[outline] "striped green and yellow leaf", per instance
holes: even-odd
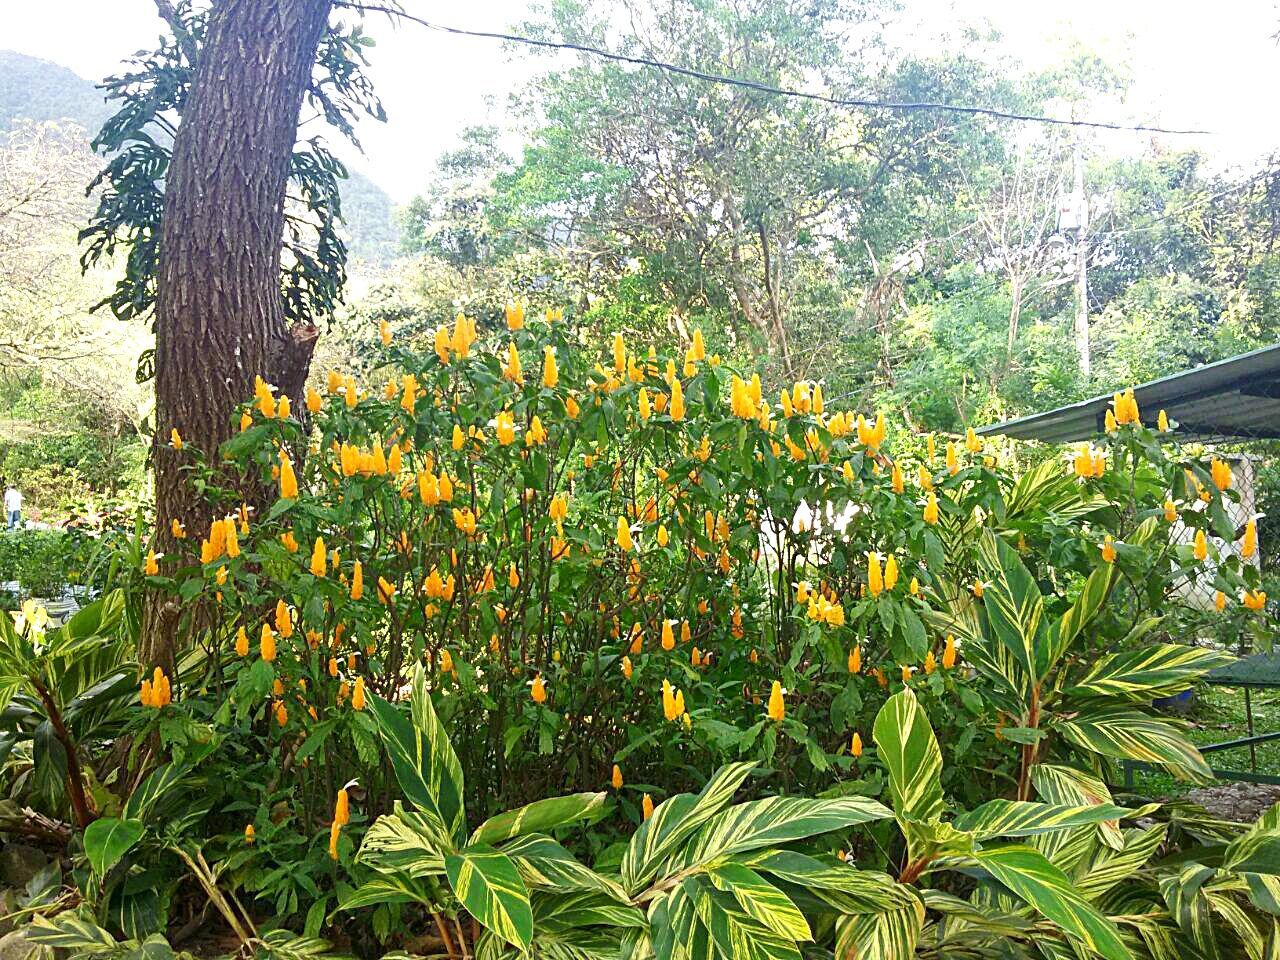
[[[536,801],[516,809],[496,815],[487,820],[474,831],[469,842],[496,844],[524,834],[543,833],[552,828],[593,819],[603,808],[607,795],[603,792],[575,794]]]
[[[706,953],[689,953],[700,960],[800,960],[801,956],[799,948],[793,939],[779,934],[745,912],[736,898],[696,878],[689,878],[682,883],[692,896],[698,921],[707,933]]]
[[[529,834],[512,840],[502,846],[501,851],[512,859],[528,887],[572,891],[583,890],[600,892],[618,901],[627,901],[626,891],[616,881],[598,873],[580,862],[566,849],[551,837],[545,835]]]
[[[987,583],[980,606],[981,616],[986,626],[986,633],[1007,648],[1020,668],[1035,682],[1042,676],[1040,660],[1047,657],[1047,645],[1042,642],[1042,635],[1045,631],[1042,594],[1015,550],[990,530],[985,530],[979,542],[978,555],[983,580]]]
[[[340,910],[350,910],[386,903],[400,903],[415,902],[430,905],[435,903],[428,887],[418,879],[401,872],[378,873],[356,888],[348,891],[340,900]]]
[[[528,891],[514,863],[504,854],[489,845],[471,845],[445,858],[445,871],[455,895],[475,919],[504,940],[525,949],[529,947],[533,934],[533,920]]]
[[[444,869],[444,855],[451,847],[451,839],[445,827],[431,814],[424,810],[407,810],[398,802],[394,805],[392,814],[379,817],[364,834],[357,860],[381,871],[404,872],[416,877],[442,873]]]
[[[753,761],[728,764],[719,769],[698,794],[678,794],[658,805],[650,818],[644,821],[634,834],[623,857],[619,870],[623,886],[631,893],[653,878],[662,864],[681,844],[732,800],[734,793],[756,765]]]
[[[838,918],[836,926],[836,956],[842,958],[856,958],[860,960],[912,960],[925,918],[924,903],[917,897],[914,901],[898,908],[877,913],[866,913]]]
[[[1110,960],[1129,960],[1131,955],[1114,924],[1087,901],[1062,872],[1031,847],[1016,845],[983,850],[976,853],[976,859],[998,882],[1036,911],[1052,921],[1086,948]]]
[[[1066,691],[1069,696],[1080,698],[1103,698],[1115,701],[1149,703],[1152,698],[1176,695],[1188,689],[1200,676],[1221,665],[1231,662],[1234,658],[1223,652],[1180,644],[1156,644],[1109,655],[1099,660],[1081,681]]]
[[[796,941],[808,941],[813,939],[812,932],[805,917],[787,895],[750,868],[738,863],[726,863],[708,870],[708,878],[717,889],[731,894],[745,913],[781,937]]]
[[[888,771],[890,792],[895,812],[899,818],[925,822],[938,819],[944,810],[941,780],[942,763],[940,750],[927,717],[909,686],[887,700],[876,716],[873,727],[873,738],[877,747],[877,755]]]
[[[777,845],[893,816],[892,812],[874,800],[856,796],[828,799],[776,796],[736,805],[717,814],[701,828],[685,847],[670,858],[665,868],[670,873],[708,864],[717,859],[748,851]]]
[[[979,841],[999,836],[1024,837],[1108,821],[1118,820],[1129,813],[1128,809],[1109,804],[1083,805],[1062,805],[1000,799],[995,799],[955,818],[952,824],[956,829],[973,833]]]
[[[1170,723],[1126,708],[1107,708],[1083,713],[1070,720],[1058,721],[1054,726],[1068,740],[1085,750],[1112,757],[1144,761],[1162,766],[1180,779],[1205,780],[1211,776],[1211,771],[1196,747]]]

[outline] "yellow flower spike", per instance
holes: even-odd
[[[1168,417],[1165,410],[1161,409],[1159,412],[1157,420],[1157,427],[1160,432],[1169,432],[1170,429]]]
[[[1225,593],[1221,591],[1216,591],[1214,601],[1215,610],[1219,613],[1224,611],[1226,604],[1226,597]]]
[[[612,347],[613,369],[616,375],[621,376],[625,373],[627,368],[625,343],[621,333],[617,333],[614,338]]]
[[[1116,556],[1116,550],[1114,545],[1112,536],[1106,533],[1101,549],[1102,558],[1105,563],[1114,563]]]
[[[624,784],[623,776],[619,765],[614,764],[612,768],[611,780],[610,781],[611,785],[614,790],[620,790]]]
[[[914,577],[913,576],[909,584],[909,593],[913,596],[918,596],[920,589],[918,578]]]
[[[706,351],[704,339],[700,328],[695,328],[692,337],[692,348],[691,346],[692,359],[696,362],[700,362],[704,360],[706,356]]]
[[[287,639],[293,635],[293,621],[291,612],[288,606],[283,599],[279,599],[275,608],[275,616],[276,632],[282,637]]]
[[[974,428],[971,427],[966,430],[966,449],[971,453],[977,453],[981,452],[983,445],[982,440],[978,437]]]
[[[281,419],[289,419],[291,412],[291,404],[290,399],[287,395],[283,395],[279,398],[277,410],[277,417]]]
[[[912,676],[912,668],[907,665],[901,665],[901,674],[903,685],[909,684]]]
[[[179,451],[183,450],[184,442],[177,428],[175,427],[171,429],[170,443],[174,450]]]
[[[1198,561],[1203,561],[1207,559],[1208,553],[1208,545],[1206,536],[1202,530],[1197,530],[1194,538],[1193,549],[1194,558]]]
[[[305,393],[305,405],[308,412],[314,415],[319,413],[323,404],[323,399],[321,394],[313,388],[308,387]]]
[[[272,687],[272,695],[277,698],[283,696],[284,690],[283,684],[280,678],[278,677],[274,679]]]
[[[141,705],[145,708],[151,708],[155,706],[155,701],[152,683],[150,679],[145,678],[141,681],[139,697]]]
[[[1112,410],[1108,409],[1105,415],[1104,422],[1105,432],[1109,434],[1114,434],[1118,428],[1117,419]]]
[[[1163,511],[1163,516],[1166,521],[1171,523],[1178,519],[1178,514],[1177,509],[1172,500],[1167,499],[1164,504]]]
[[[254,845],[256,838],[256,832],[253,824],[246,824],[244,831],[244,840],[247,845]]]
[[[512,341],[508,346],[506,363],[503,368],[503,376],[518,386],[524,383],[521,362],[516,344]]]
[[[953,476],[958,473],[960,468],[956,448],[954,442],[948,441],[946,448],[945,461],[948,472]]]
[[[1264,591],[1258,590],[1245,592],[1242,598],[1243,605],[1251,611],[1259,611],[1264,609],[1266,603],[1267,595]]]
[[[540,674],[533,679],[531,686],[531,697],[534,702],[541,705],[547,701],[547,694],[544,682]]]
[[[519,588],[520,580],[514,561],[509,566],[508,582],[510,587],[513,589]]]
[[[625,517],[619,516],[617,523],[616,540],[619,547],[625,552],[629,552],[634,549],[634,545],[630,529]]]
[[[661,646],[664,651],[669,651],[673,649],[675,645],[675,638],[671,620],[664,619],[661,631]]]
[[[934,653],[930,650],[926,654],[923,664],[923,668],[926,675],[931,675],[936,669],[936,661]]]
[[[273,662],[276,658],[277,652],[275,636],[269,624],[263,622],[260,638],[260,655],[262,660],[268,662]]]
[[[646,821],[652,817],[654,810],[654,803],[648,792],[642,796],[642,818]]]
[[[903,474],[897,463],[894,463],[891,476],[891,487],[894,493],[898,494],[902,494],[905,488]]]
[[[638,396],[638,415],[642,421],[647,421],[650,417],[652,412],[650,400],[646,388],[641,387]]]
[[[625,679],[630,680],[633,674],[633,665],[630,657],[624,655],[621,660],[621,669]]]
[[[327,573],[327,556],[324,542],[322,537],[317,536],[313,548],[310,564],[310,572],[317,577],[324,577]]]
[[[507,302],[505,309],[505,317],[507,326],[509,330],[514,331],[520,330],[524,327],[525,317],[525,309],[522,302]]]
[[[352,708],[357,711],[362,711],[366,704],[365,682],[363,677],[358,677],[355,682],[352,694]]]
[[[1216,487],[1221,491],[1225,491],[1231,487],[1232,483],[1232,472],[1230,464],[1215,457],[1211,462],[1211,478]]]
[[[1256,521],[1251,519],[1246,524],[1244,533],[1241,542],[1240,554],[1243,560],[1251,560],[1256,553],[1258,543],[1257,534]]]
[[[379,601],[385,604],[389,604],[394,597],[398,587],[380,575],[377,579],[377,594]]]
[[[244,626],[240,626],[237,631],[235,642],[235,653],[242,658],[247,656],[249,652],[249,641],[246,630]]]
[[[299,491],[298,483],[292,462],[288,456],[282,451],[280,457],[281,461],[280,465],[279,482],[280,498],[285,499],[297,499]]]
[[[860,646],[855,646],[850,652],[848,656],[847,667],[849,673],[855,675],[860,673],[862,664]]]
[[[944,669],[949,670],[954,666],[956,659],[956,650],[955,639],[953,635],[948,634],[946,638],[942,660],[942,665]]]
[[[785,705],[783,689],[779,681],[774,680],[772,685],[767,707],[767,717],[774,722],[781,722],[785,715]]]
[[[898,566],[895,555],[891,554],[885,562],[883,577],[884,589],[892,591],[896,585],[899,577],[899,573]]]
[[[155,576],[159,574],[159,567],[157,557],[157,553],[153,550],[149,550],[144,563],[144,574],[147,576]]]
[[[878,597],[884,588],[880,558],[878,554],[870,551],[867,555],[868,565],[868,577],[867,588],[873,597]]]
[[[379,325],[379,333],[381,341],[384,346],[390,346],[392,339],[392,332],[390,324],[387,320],[382,320]]]
[[[686,621],[682,621],[681,626],[681,642],[687,643],[691,640],[692,634],[690,624]]]
[[[859,733],[855,731],[851,738],[850,747],[850,755],[855,759],[859,758],[862,754],[863,750],[863,746],[862,739]]]
[[[985,588],[983,583],[979,580],[975,580],[972,586],[972,591],[975,598],[980,599],[983,597]]]

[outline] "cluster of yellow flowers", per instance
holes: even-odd
[[[664,679],[662,687],[662,702],[665,719],[669,722],[683,722],[686,727],[691,726],[691,719],[686,710],[683,691],[674,688],[668,679]]]
[[[161,668],[157,665],[151,678],[142,680],[140,688],[140,703],[145,708],[159,709],[170,704],[172,701],[170,680]]]

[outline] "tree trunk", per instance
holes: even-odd
[[[205,535],[216,507],[193,491],[184,467],[191,464],[190,451],[176,452],[168,443],[171,427],[215,464],[220,445],[233,435],[235,407],[250,397],[258,374],[296,399],[307,375],[316,330],[286,330],[280,284],[280,264],[285,195],[301,106],[332,0],[218,0],[211,9],[206,35],[176,138],[166,184],[156,304],[156,428],[153,452],[156,486],[157,541],[171,556],[183,543],[170,538],[170,520],[179,518],[189,530],[188,546]],[[178,610],[159,593],[147,597],[139,653],[141,664],[172,671]],[[226,475],[225,486],[238,488],[238,478]]]

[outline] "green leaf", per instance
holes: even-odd
[[[902,907],[913,901],[915,895],[910,887],[899,883],[884,873],[857,869],[843,862],[820,860],[798,852],[786,850],[771,850],[754,853],[740,860],[745,865],[805,891],[812,896],[844,913],[879,912]]]
[[[445,871],[456,896],[476,920],[503,939],[527,950],[533,937],[533,922],[528,891],[515,865],[506,855],[487,845],[475,844],[445,858]]]
[[[1053,667],[1102,608],[1116,575],[1116,564],[1102,563],[1095,567],[1086,581],[1080,594],[1049,633],[1049,643],[1044,660],[1042,673]]]
[[[1162,765],[1178,778],[1206,780],[1211,777],[1211,771],[1196,747],[1169,723],[1126,708],[1115,708],[1080,714],[1074,720],[1058,722],[1055,726],[1065,738],[1084,749],[1107,756],[1143,761]]]
[[[96,874],[103,875],[127,852],[141,839],[145,831],[142,821],[134,819],[101,818],[89,824],[84,833],[83,840],[86,855]]]
[[[888,769],[890,792],[897,817],[921,821],[936,820],[943,813],[943,797],[941,783],[942,760],[940,751],[926,714],[920,707],[914,693],[908,687],[888,699],[877,715],[873,727],[873,737],[878,749],[878,756]]]
[[[1087,948],[1111,960],[1129,960],[1130,955],[1113,923],[1095,909],[1070,883],[1065,874],[1034,849],[1024,846],[1007,846],[976,852],[976,860],[1000,883],[1038,912],[1052,921]]]
[[[794,903],[780,890],[750,868],[737,863],[726,863],[708,870],[709,881],[718,889],[732,894],[746,914],[762,924],[781,937],[796,941],[808,941],[813,939],[809,924]]]
[[[443,872],[445,854],[451,847],[450,835],[436,817],[423,811],[407,811],[397,801],[393,814],[380,816],[365,833],[357,859],[380,871],[389,872],[404,872],[415,878]]]
[[[1131,830],[1123,832],[1119,849],[1099,844],[1093,847],[1088,857],[1080,862],[1075,869],[1076,885],[1082,894],[1093,900],[1131,876],[1157,853],[1165,838],[1167,828],[1166,824],[1157,824],[1145,830]]]
[[[515,864],[528,887],[565,891],[582,890],[601,892],[618,901],[627,901],[626,892],[617,882],[594,871],[580,862],[564,847],[549,836],[532,834],[514,839],[500,848]]]
[[[644,913],[636,907],[613,899],[608,895],[589,890],[575,890],[568,893],[535,891],[531,891],[531,901],[537,938],[546,930],[558,931],[587,926],[605,925],[614,928],[632,928],[647,929],[648,923]]]
[[[1034,580],[1023,564],[1016,551],[990,530],[985,530],[979,543],[978,554],[984,580],[988,583],[980,604],[989,632],[1008,650],[1027,677],[1038,681],[1042,674],[1041,660],[1048,660],[1048,645],[1042,642],[1045,625],[1043,618],[1043,598]]]
[[[80,916],[75,911],[68,911],[51,918],[35,914],[25,930],[26,939],[48,947],[61,948],[90,954],[113,951],[120,946],[110,933],[95,923]]]
[[[604,792],[592,793],[581,793],[541,800],[492,817],[475,830],[469,842],[495,844],[523,834],[544,832],[549,829],[592,818],[602,809],[607,796]]]
[[[839,917],[836,923],[836,956],[854,958],[858,960],[912,960],[925,916],[924,904],[917,897],[913,902],[893,910]]]
[[[997,799],[988,802],[969,812],[954,818],[953,825],[957,830],[974,833],[978,841],[1000,836],[1022,837],[1057,831],[1110,820],[1119,820],[1131,811],[1109,804],[1085,805],[1064,805]]]
[[[658,805],[651,817],[643,822],[633,835],[621,862],[620,873],[623,885],[628,891],[634,891],[653,877],[663,861],[682,843],[728,803],[737,789],[757,764],[753,762],[740,762],[721,767],[697,795],[679,794]]]
[[[673,856],[666,866],[669,873],[708,863],[718,858],[765,847],[770,847],[872,821],[892,817],[892,812],[874,800],[861,797],[826,799],[776,796],[736,805],[716,815],[705,825],[684,850]]]
[[[794,941],[778,935],[743,911],[734,898],[694,878],[684,880],[682,886],[691,893],[696,915],[709,939],[707,952],[690,950],[691,955],[740,960],[801,960],[801,955]]]
[[[385,903],[404,903],[415,902],[424,904],[434,908],[435,902],[426,886],[408,874],[396,872],[376,875],[342,896],[339,909],[344,910],[352,910],[367,906],[374,906]]]
[[[1214,877],[1215,869],[1196,863],[1186,863],[1178,875],[1163,878],[1160,882],[1160,891],[1174,920],[1203,957],[1212,958],[1218,956],[1217,943],[1214,927],[1212,906],[1203,889],[1205,884]]]
[[[460,764],[446,733],[435,712],[427,689],[425,672],[419,662],[414,668],[411,699],[411,714],[408,718],[392,704],[375,695],[368,695],[368,702],[384,744],[390,756],[397,781],[408,800],[441,822],[458,844],[465,837],[465,811],[463,805],[463,776]]]
[[[1059,805],[1111,804],[1112,796],[1106,785],[1099,779],[1075,768],[1049,764],[1035,764],[1031,770],[1031,779],[1038,795],[1046,802]],[[1114,848],[1121,847],[1123,841],[1118,823],[1105,821],[1098,826],[1098,830],[1104,841]]]
[[[1082,698],[1096,697],[1137,702],[1147,702],[1156,697],[1172,696],[1185,691],[1202,675],[1219,666],[1234,661],[1233,657],[1223,652],[1180,644],[1156,644],[1106,656],[1096,663],[1091,671],[1076,685],[1066,690],[1067,695]]]

